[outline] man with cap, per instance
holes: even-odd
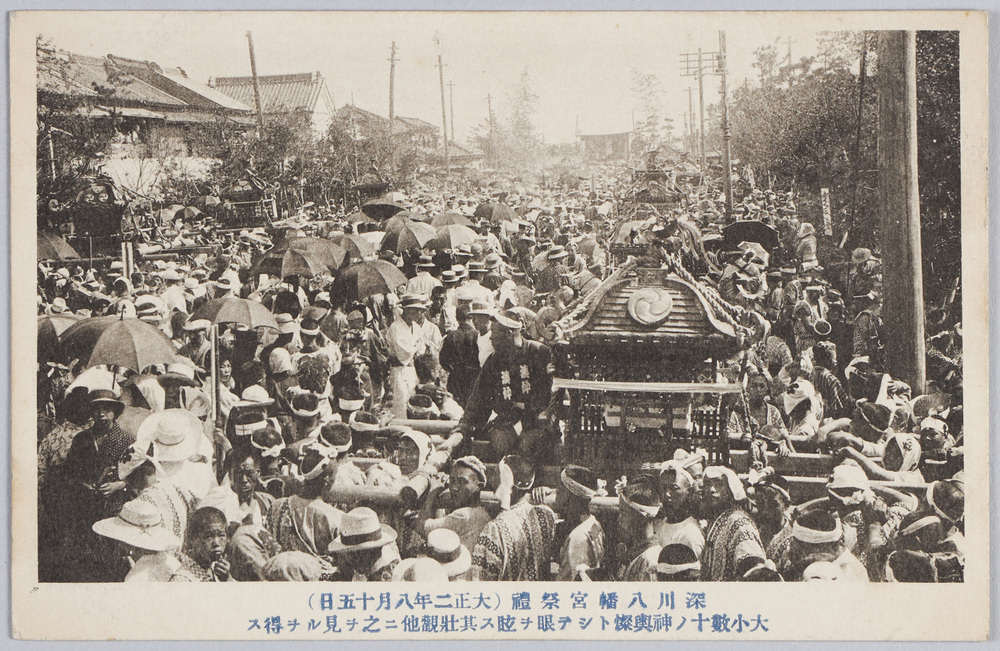
[[[386,333],[386,342],[389,354],[389,389],[392,394],[391,410],[396,418],[406,418],[407,405],[417,386],[417,377],[413,364],[414,356],[427,352],[428,344],[421,322],[421,318],[427,307],[427,303],[423,296],[416,294],[407,294],[400,301],[401,315],[389,327]]]
[[[720,466],[710,466],[704,472],[700,513],[709,523],[702,560],[702,579],[710,581],[737,581],[749,570],[765,560],[766,556],[756,524],[746,510],[747,497],[741,481],[734,471],[729,468]]]
[[[517,450],[535,463],[543,463],[554,451],[554,442],[548,429],[545,414],[550,402],[552,381],[551,352],[547,346],[524,338],[522,334],[523,325],[514,312],[495,314],[491,338],[494,351],[486,361],[473,387],[456,431],[473,438],[488,436],[498,457]]]
[[[550,293],[558,290],[561,285],[561,278],[570,271],[565,262],[569,255],[565,248],[561,245],[557,245],[550,248],[547,253],[547,264],[537,272],[535,286],[536,290],[540,293]]]
[[[463,305],[456,308],[457,328],[446,335],[442,344],[439,360],[441,365],[448,373],[447,389],[463,409],[481,368],[478,342],[481,335],[474,323],[470,306]]]
[[[463,291],[471,296],[472,300],[481,302],[492,305],[494,302],[494,292],[482,285],[482,281],[485,277],[486,271],[484,264],[478,261],[470,261],[467,268],[469,277],[464,286]]]
[[[159,297],[164,301],[168,314],[174,311],[188,312],[187,298],[185,294],[183,283],[183,278],[177,270],[172,268],[168,268],[160,274],[165,286]]]
[[[480,283],[492,292],[498,291],[506,278],[500,272],[502,264],[500,255],[495,251],[491,251],[486,257],[483,262],[486,270],[486,274]]]
[[[480,503],[480,493],[487,486],[486,465],[475,456],[466,456],[455,460],[452,464],[446,491],[444,485],[433,488],[426,498],[416,525],[419,533],[426,535],[437,529],[445,529],[455,532],[467,550],[474,548],[483,529],[491,519],[490,515]]]
[[[62,540],[50,542],[60,546],[65,574],[63,581],[101,581],[101,568],[106,568],[110,559],[100,554],[101,550],[91,526],[97,521],[117,513],[125,499],[125,483],[118,477],[118,462],[136,438],[115,422],[124,410],[124,405],[111,390],[100,389],[91,391],[88,397],[88,406],[93,424],[75,436],[65,460],[53,480],[53,496],[59,496],[54,501],[50,515],[57,521],[61,521]]]
[[[442,286],[442,282],[431,275],[431,271],[436,267],[430,255],[421,255],[416,267],[417,272],[415,276],[408,281],[405,290],[406,294],[419,294],[429,299],[433,288]]]
[[[552,554],[555,537],[556,517],[554,511],[546,505],[534,503],[527,494],[533,486],[535,474],[531,464],[520,456],[508,454],[499,464],[500,482],[496,492],[501,502],[502,512],[484,527],[472,554],[473,560],[472,579],[483,581],[531,581],[548,580],[550,573],[549,565]]]
[[[390,526],[381,524],[377,513],[368,507],[356,507],[342,516],[341,526],[338,537],[329,544],[328,551],[337,561],[337,570],[333,580],[342,581],[365,581],[388,582],[392,580],[393,570],[400,560],[399,553],[395,543],[397,534]]]
[[[165,525],[161,514],[153,504],[137,499],[125,503],[117,515],[93,523],[92,532],[115,544],[108,555],[132,565],[123,578],[124,582],[168,582],[180,569],[180,564],[175,555],[182,541],[169,531]],[[114,574],[109,574],[96,579],[107,582]],[[84,563],[86,559],[78,558],[77,562]],[[116,563],[120,571],[124,564]],[[80,570],[89,569],[82,564]]]

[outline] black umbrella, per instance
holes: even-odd
[[[42,260],[61,260],[80,259],[79,255],[62,237],[50,233],[38,232],[37,237],[37,259]]]
[[[62,358],[67,360],[80,359],[85,367],[112,365],[140,372],[151,365],[172,363],[176,354],[173,344],[159,328],[136,318],[122,318],[118,316],[103,316],[84,319],[72,325],[62,333],[60,347]]]
[[[232,297],[226,297],[210,300],[200,307],[191,317],[192,321],[202,319],[218,324],[237,323],[252,329],[259,327],[266,327],[277,330],[278,326],[275,316],[260,303],[251,300]]]
[[[334,285],[333,294],[341,297],[348,302],[359,301],[376,294],[385,294],[396,291],[399,286],[408,282],[406,277],[395,265],[383,260],[370,260],[350,266],[340,275]]]
[[[722,229],[726,250],[736,250],[741,242],[756,242],[760,244],[770,253],[779,246],[779,236],[776,230],[763,222],[756,220],[740,220]]]
[[[379,221],[383,221],[404,210],[404,207],[393,201],[381,198],[366,203],[361,207],[361,211],[365,214]]]
[[[487,220],[493,223],[499,223],[502,221],[516,221],[516,216],[512,208],[505,204],[489,202],[479,205],[474,214],[475,219],[480,220]]]

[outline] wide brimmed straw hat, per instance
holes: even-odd
[[[428,556],[439,562],[450,578],[461,575],[470,569],[472,563],[470,551],[463,545],[457,533],[449,529],[434,529],[427,534],[427,544]]]
[[[117,516],[95,522],[92,526],[93,531],[99,535],[118,540],[136,548],[155,552],[164,551],[180,547],[180,540],[165,526],[161,513],[152,503],[137,499],[125,503]]]
[[[124,410],[124,404],[113,391],[105,389],[98,389],[90,392],[88,396],[88,407],[92,410],[98,406],[111,407],[115,413],[115,418],[119,417]]]
[[[184,409],[168,409],[150,414],[139,427],[136,438],[142,443],[153,442],[153,457],[160,462],[176,462],[188,460],[198,452],[199,437],[203,436],[203,425],[196,415]]]
[[[397,537],[395,530],[388,526],[380,523],[376,512],[368,507],[358,507],[343,515],[341,522],[340,535],[329,545],[328,552],[332,554],[336,553],[353,552],[383,547],[395,541]]]
[[[450,577],[440,563],[429,557],[414,558],[404,559],[397,564],[392,573],[392,582],[447,582]]]

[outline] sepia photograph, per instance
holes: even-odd
[[[980,638],[988,634],[988,454],[986,238],[986,18],[975,13],[805,14],[270,12],[18,12],[11,21],[14,385],[14,634],[35,638],[413,639],[613,639]],[[98,614],[97,595],[177,604],[191,629],[166,631],[114,616],[74,630],[40,615],[46,607],[81,602]],[[855,631],[814,610],[832,598],[859,617]],[[897,622],[890,615],[919,600],[928,620]],[[194,588],[148,583],[230,583]]]

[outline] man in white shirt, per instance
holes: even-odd
[[[423,295],[425,298],[429,298],[434,288],[442,286],[442,282],[431,275],[430,271],[434,269],[435,265],[430,256],[422,255],[417,266],[417,275],[409,280],[406,286],[406,293]]]
[[[388,379],[392,394],[391,410],[396,418],[406,418],[408,401],[413,395],[418,382],[413,363],[415,357],[427,351],[427,339],[421,322],[429,303],[420,294],[407,294],[400,300],[401,315],[386,329],[386,343],[389,354],[389,370]]]
[[[474,301],[471,306],[470,315],[477,332],[478,358],[480,369],[494,350],[491,339],[491,327],[494,311],[489,304],[479,301]]]

